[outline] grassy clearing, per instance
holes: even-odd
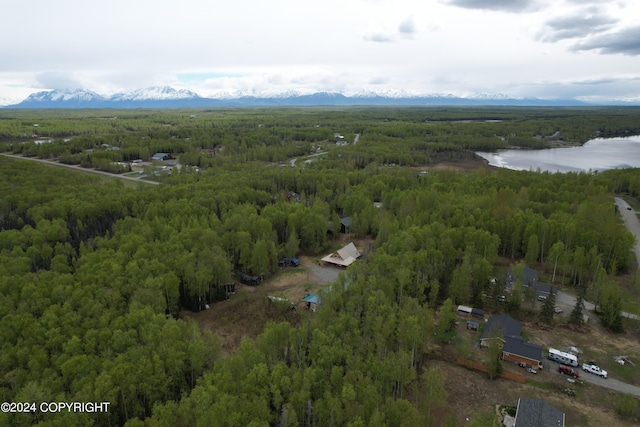
[[[221,337],[223,354],[233,354],[245,336],[254,339],[263,332],[267,323],[271,321],[275,322],[286,321],[294,323],[303,322],[309,314],[304,310],[299,310],[299,314],[294,314],[285,306],[271,303],[267,297],[268,293],[266,289],[259,287],[253,288],[246,286],[236,285],[236,293],[230,300],[213,303],[210,309],[195,313],[187,311],[183,311],[183,317],[194,319],[203,330],[207,330]]]
[[[306,273],[305,269],[301,267],[296,267],[294,268],[289,268],[282,270],[278,273],[278,278],[282,279],[288,277],[301,275]]]

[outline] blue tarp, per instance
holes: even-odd
[[[320,302],[320,300],[316,292],[311,294],[303,298],[304,303],[305,302],[319,304]]]

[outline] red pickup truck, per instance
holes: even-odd
[[[577,378],[579,377],[579,371],[568,366],[562,365],[558,366],[558,371],[563,374],[571,376]]]

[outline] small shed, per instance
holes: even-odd
[[[241,283],[242,283],[249,286],[256,286],[258,285],[260,281],[260,277],[246,274],[241,274],[240,279]]]
[[[349,233],[350,229],[351,226],[353,221],[351,217],[345,217],[340,219],[341,226],[340,231],[342,234]]]
[[[470,330],[474,331],[478,331],[479,327],[479,323],[474,321],[468,320],[467,321],[467,329]]]
[[[316,311],[317,307],[320,303],[320,299],[317,293],[307,294],[303,299],[303,301],[307,304],[307,308],[314,312]]]

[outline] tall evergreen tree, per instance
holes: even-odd
[[[539,316],[540,321],[547,324],[552,324],[553,320],[555,305],[555,296],[552,292],[544,302],[541,309]]]
[[[569,322],[576,324],[584,324],[583,314],[585,309],[584,302],[583,298],[581,294],[579,294],[576,301],[576,304],[570,315]]]

